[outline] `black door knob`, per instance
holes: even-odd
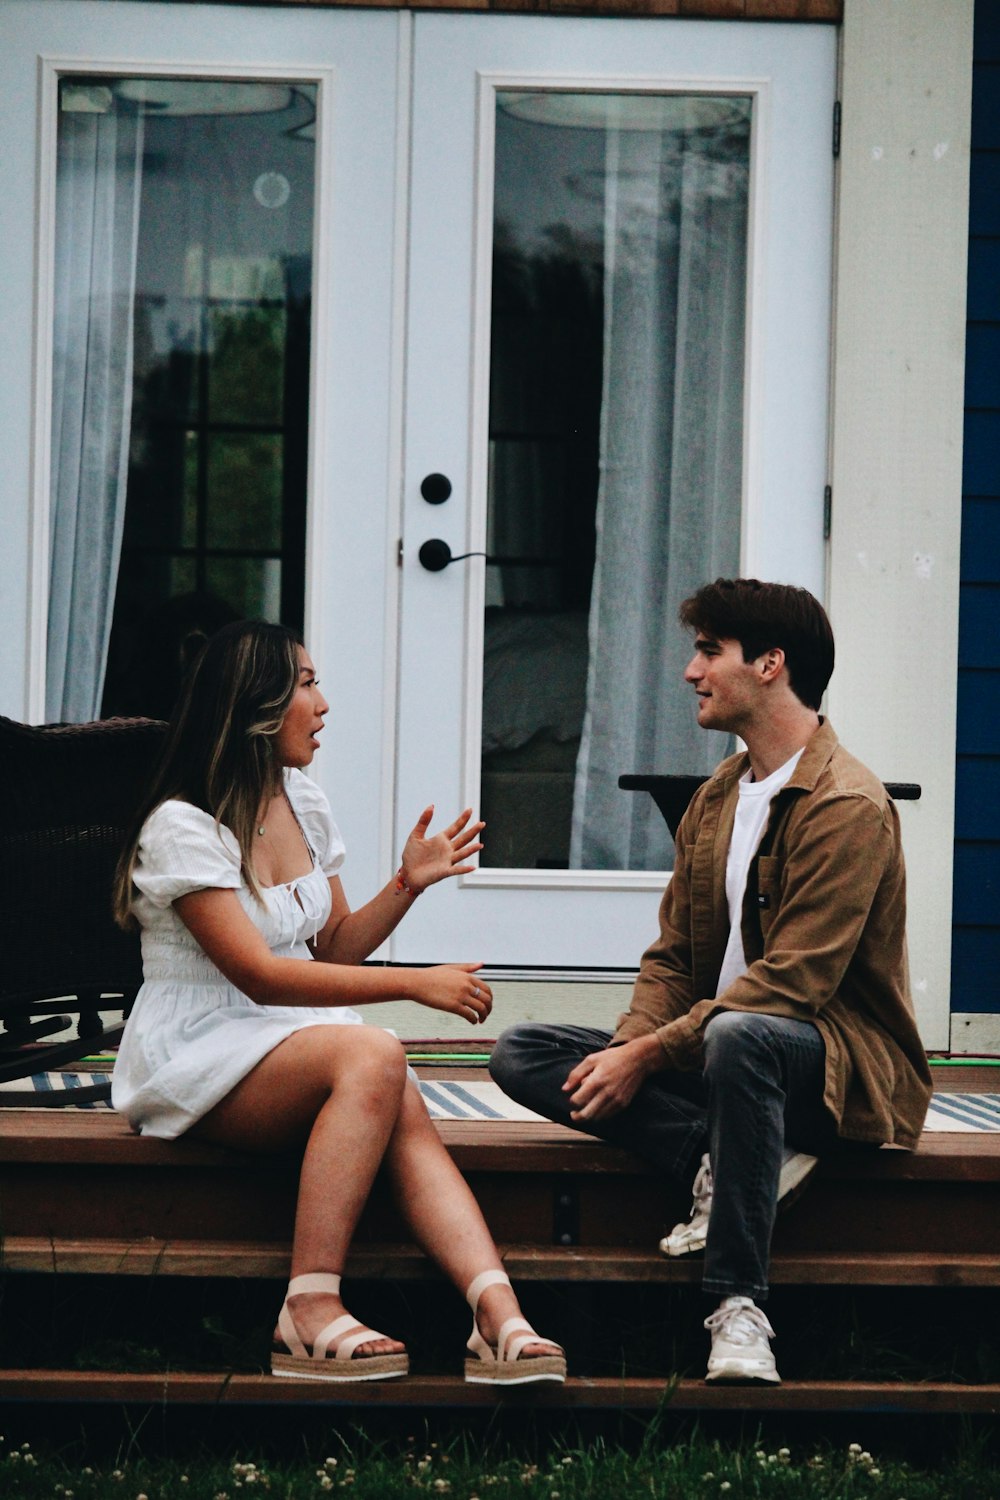
[[[429,504],[440,504],[447,500],[452,492],[452,486],[448,477],[440,473],[432,473],[425,476],[421,483],[420,488],[421,495]]]
[[[424,542],[421,546],[418,553],[419,562],[427,571],[440,571],[447,567],[452,560],[451,548],[447,542],[438,538],[432,538]]]

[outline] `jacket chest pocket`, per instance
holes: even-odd
[[[764,855],[756,861],[756,877],[755,904],[762,937],[766,939],[777,912],[780,894],[781,863],[777,857]]]

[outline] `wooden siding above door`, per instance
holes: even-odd
[[[383,9],[410,9],[416,11],[466,11],[486,13],[509,12],[527,14],[628,16],[747,21],[753,20],[840,23],[843,18],[844,0],[279,0],[282,4],[331,8],[347,5]],[[273,4],[275,0],[249,0],[253,3]],[[196,3],[214,3],[214,0],[196,0]]]

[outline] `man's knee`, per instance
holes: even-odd
[[[533,1023],[520,1023],[505,1030],[495,1044],[489,1063],[490,1075],[500,1087],[506,1089],[507,1085],[520,1077],[526,1062],[537,1047],[540,1033],[544,1033],[549,1028]]]
[[[768,1018],[754,1013],[735,1011],[722,1011],[706,1025],[703,1043],[705,1067],[706,1071],[738,1066],[756,1052],[765,1038]]]

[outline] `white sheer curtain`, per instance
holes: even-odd
[[[725,746],[696,726],[690,692],[680,680],[690,647],[677,622],[677,606],[704,581],[738,571],[741,494],[747,175],[745,131],[735,145],[694,132],[687,136],[651,130],[612,129],[608,131],[605,210],[605,349],[596,558],[590,610],[587,704],[576,774],[570,864],[572,868],[651,869],[670,867],[671,841],[662,817],[648,795],[618,790],[622,772],[696,773],[711,770]]]
[[[59,127],[55,262],[50,591],[47,649],[46,719],[81,723],[99,716],[124,517],[132,391],[132,326],[142,160],[142,120],[136,111],[111,109],[106,113],[61,113]]]

